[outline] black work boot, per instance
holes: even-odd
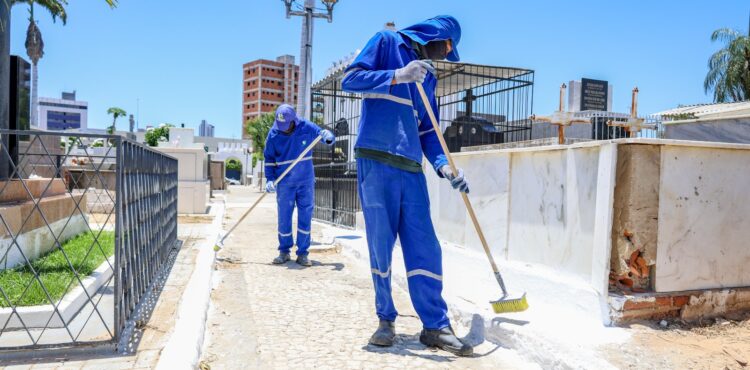
[[[473,353],[473,349],[470,345],[463,343],[460,339],[455,336],[455,334],[450,326],[437,330],[423,329],[420,335],[420,342],[429,347],[436,347],[452,353],[459,356],[468,356]]]
[[[312,264],[307,255],[299,255],[296,260],[296,263],[302,266],[308,267],[313,265]]]
[[[274,264],[283,264],[288,261],[290,260],[290,255],[291,254],[282,252],[271,262]]]
[[[395,336],[395,327],[394,322],[385,320],[380,320],[378,328],[375,332],[371,337],[369,343],[377,346],[388,347],[393,345]]]

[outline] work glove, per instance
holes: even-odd
[[[435,74],[435,68],[428,62],[421,60],[413,60],[404,67],[395,70],[394,80],[396,84],[409,83],[415,82],[422,83],[424,82],[427,72]]]
[[[266,192],[270,193],[274,193],[276,191],[276,187],[275,186],[274,181],[267,181],[266,184],[265,188]]]
[[[459,190],[460,192],[469,193],[468,183],[465,178],[461,169],[457,169],[458,175],[454,174],[449,165],[444,165],[439,168],[439,172],[447,179],[451,182],[452,187]]]
[[[331,131],[327,130],[322,130],[320,133],[323,142],[327,145],[333,145],[335,142],[335,136]]]

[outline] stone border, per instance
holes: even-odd
[[[24,325],[28,328],[60,328],[64,327],[64,323],[69,323],[89,301],[84,291],[84,286],[90,297],[95,295],[98,290],[108,282],[113,275],[113,270],[110,265],[114,266],[114,255],[104,262],[90,275],[82,279],[83,287],[79,284],[72,290],[64,295],[58,307],[59,315],[51,304],[34,306],[20,307],[16,307],[16,313],[14,313],[12,308],[0,308],[0,323],[4,323],[12,316],[5,329],[22,329]],[[20,314],[23,324],[22,324],[18,317]],[[61,315],[63,320],[59,320]]]
[[[176,320],[173,331],[169,335],[169,339],[163,349],[155,368],[168,370],[181,369],[195,369],[199,361],[203,344],[210,301],[212,278],[215,264],[216,254],[214,250],[214,244],[222,232],[222,226],[225,209],[225,205],[218,202],[212,202],[211,207],[216,210],[216,215],[211,226],[211,230],[215,230],[216,234],[208,236],[206,241],[197,246],[199,250],[192,275],[184,289],[176,314]]]

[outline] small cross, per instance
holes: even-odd
[[[577,123],[590,123],[590,119],[576,117],[575,112],[565,111],[564,99],[565,95],[566,84],[563,83],[560,88],[560,95],[559,108],[549,116],[539,116],[533,115],[529,118],[532,122],[536,121],[547,122],[558,127],[558,144],[565,144],[565,138],[564,127]]]
[[[606,122],[609,127],[623,127],[628,133],[631,138],[635,137],[641,130],[645,128],[650,129],[656,129],[656,124],[646,124],[644,118],[638,118],[637,110],[637,106],[638,94],[639,90],[636,86],[632,91],[632,97],[631,114],[627,121],[623,122],[617,122],[610,119]]]

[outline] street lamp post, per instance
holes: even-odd
[[[301,36],[300,63],[300,68],[297,97],[297,112],[299,116],[309,120],[311,116],[311,95],[312,73],[312,52],[313,30],[313,18],[322,18],[327,19],[329,23],[332,22],[333,9],[338,0],[321,0],[326,8],[326,13],[319,13],[315,12],[315,0],[304,0],[304,4],[302,10],[292,10],[292,6],[296,0],[283,0],[286,7],[286,17],[297,16],[303,17]]]

